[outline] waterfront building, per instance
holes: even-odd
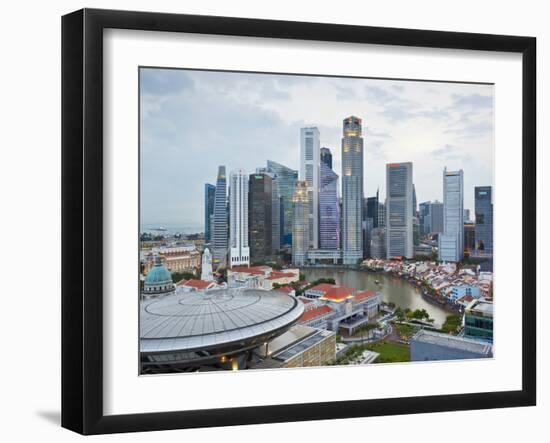
[[[418,333],[413,336],[410,342],[411,361],[425,361],[466,359],[491,358],[493,355],[492,344],[478,341],[467,338],[421,329]]]
[[[339,249],[340,241],[340,217],[338,199],[338,175],[325,163],[321,163],[320,174],[319,209],[320,243],[320,249],[334,250]]]
[[[464,323],[464,333],[465,337],[493,342],[493,302],[485,299],[477,299],[479,300],[474,300],[465,308]]]
[[[356,264],[363,256],[363,236],[362,229],[363,207],[363,153],[362,120],[354,115],[343,120],[342,157],[342,238],[343,264]]]
[[[373,228],[371,235],[371,243],[370,252],[372,258],[382,259],[386,258],[386,247],[385,232],[385,228]]]
[[[470,296],[474,299],[480,298],[481,295],[479,286],[471,284],[463,283],[458,283],[448,287],[444,290],[445,296],[452,301],[456,301],[466,296]]]
[[[216,187],[212,184],[206,183],[204,191],[205,192],[204,199],[204,225],[205,239],[205,243],[210,243],[211,239],[212,220],[214,209],[214,205],[215,191]]]
[[[306,262],[310,236],[309,234],[310,224],[309,199],[308,195],[309,189],[306,181],[297,181],[293,197],[293,208],[294,206],[293,219],[292,246],[292,262],[296,265],[304,265]]]
[[[329,321],[334,314],[333,310],[329,305],[320,303],[312,302],[308,299],[303,299],[305,307],[304,312],[299,320],[299,324],[312,327],[323,329],[328,329],[329,325]]]
[[[225,267],[227,263],[228,243],[228,223],[227,200],[227,185],[226,170],[225,166],[219,166],[215,192],[213,218],[212,247],[213,264],[216,270],[219,267]]]
[[[332,159],[332,154],[329,148],[323,147],[320,151],[320,161],[325,164],[331,169],[333,168]]]
[[[155,256],[155,264],[146,275],[141,293],[143,299],[171,295],[175,293],[175,287],[170,273],[167,268],[163,265],[161,256]]]
[[[280,242],[281,246],[288,246],[292,245],[293,215],[293,205],[292,201],[296,182],[298,179],[298,171],[292,169],[273,161],[269,160],[267,162],[267,170],[274,173],[277,178],[277,186],[280,197],[280,218],[281,220],[280,225],[281,237]]]
[[[229,194],[230,204],[230,267],[250,264],[249,232],[248,177],[243,169],[238,169],[231,172],[230,181],[230,190]]]
[[[387,258],[398,257],[412,258],[414,253],[413,247],[412,182],[413,166],[411,162],[393,163],[386,165],[386,246]]]
[[[492,186],[479,186],[474,188],[475,198],[475,234],[476,250],[482,251],[486,254],[493,254],[493,214],[492,191]]]
[[[444,204],[436,200],[430,204],[429,213],[429,223],[430,229],[429,234],[441,234],[444,230]]]
[[[471,221],[470,218],[470,210],[468,209],[464,209],[464,222],[466,223]]]
[[[308,214],[309,224],[309,248],[314,249],[319,249],[319,196],[320,154],[320,147],[319,132],[316,127],[307,127],[300,130],[300,173],[299,178],[307,184],[308,192],[308,198],[310,202]]]
[[[265,173],[257,174],[250,174],[250,194],[249,198],[250,210],[250,226],[249,224],[251,261],[254,263],[262,262],[270,259],[272,254],[272,205],[273,195],[272,188],[273,180],[271,175]]]
[[[444,261],[459,262],[463,257],[464,248],[463,197],[463,171],[449,171],[444,167],[443,174],[443,193],[444,197],[443,208],[444,215],[443,219],[444,223],[443,229],[443,233],[438,236],[438,257],[440,261]]]
[[[464,222],[464,252],[470,255],[475,251],[475,224],[470,222]]]

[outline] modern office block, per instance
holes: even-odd
[[[320,226],[320,249],[328,249],[332,250],[339,249],[340,241],[340,217],[338,199],[338,175],[325,163],[321,163],[320,174],[319,212]]]
[[[430,218],[429,216],[430,212],[430,208],[431,202],[423,202],[419,204],[419,213],[420,235],[426,235],[430,233]]]
[[[205,243],[209,243],[211,240],[211,231],[214,208],[215,191],[216,187],[212,184],[206,183],[204,190],[204,231]]]
[[[430,204],[429,215],[429,223],[430,229],[429,234],[438,234],[444,232],[444,206],[442,202],[435,201]]]
[[[398,257],[412,258],[414,254],[413,243],[413,216],[412,211],[413,207],[412,184],[412,162],[406,162],[404,163],[395,163],[387,164],[386,169],[386,240],[387,258]]]
[[[379,208],[378,210],[379,200],[379,194],[378,189],[376,195],[372,197],[368,197],[366,200],[366,218],[371,218],[373,221],[373,228],[378,227],[378,216]]]
[[[331,170],[333,167],[332,158],[332,154],[329,148],[323,147],[320,151],[320,162],[326,164]]]
[[[314,249],[319,249],[319,185],[320,163],[320,147],[319,132],[316,127],[301,128],[300,135],[300,180],[306,182],[308,187],[308,197],[310,201],[309,216],[309,230],[310,240],[309,248]]]
[[[378,227],[380,228],[384,228],[385,230],[386,224],[386,207],[385,203],[378,202]]]
[[[493,253],[493,214],[492,191],[492,186],[480,186],[474,188],[475,198],[475,232],[476,250],[491,254]]]
[[[226,170],[225,166],[219,166],[216,184],[214,203],[212,242],[212,255],[214,268],[226,266],[227,262],[228,244],[228,221],[227,198],[227,185]]]
[[[371,239],[370,254],[372,258],[385,259],[386,257],[386,249],[385,228],[373,228],[371,235]]]
[[[460,261],[463,257],[464,246],[463,199],[463,171],[449,171],[445,168],[443,172],[443,194],[444,200],[443,204],[444,220],[443,234],[439,234],[438,252],[440,261],[448,261],[455,262]]]
[[[295,185],[298,178],[298,171],[287,167],[274,161],[268,160],[267,163],[267,167],[268,171],[275,173],[277,177],[277,184],[281,202],[281,221],[280,225],[281,235],[281,246],[288,246],[292,245],[293,215],[293,203],[292,203]]]
[[[238,169],[231,172],[230,179],[229,204],[230,222],[230,246],[229,263],[230,267],[250,264],[249,231],[248,182],[248,177],[243,169]]]
[[[250,253],[252,263],[264,262],[270,258],[272,253],[272,204],[273,198],[272,189],[273,179],[269,174],[263,173],[250,174],[249,190],[250,188],[249,201],[249,227]]]
[[[309,246],[309,229],[310,225],[309,220],[309,200],[308,193],[309,189],[307,183],[304,181],[297,181],[293,197],[293,209],[294,207],[293,218],[292,247],[292,262],[296,265],[303,265],[306,263],[307,253]]]

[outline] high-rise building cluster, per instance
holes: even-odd
[[[442,193],[443,201],[421,201],[418,205],[412,162],[388,163],[386,167],[386,196],[382,201],[379,191],[372,197],[364,197],[364,146],[362,120],[354,115],[343,119],[341,147],[341,176],[333,168],[333,155],[330,148],[321,146],[321,135],[319,129],[313,126],[301,128],[299,138],[299,166],[296,170],[271,160],[250,174],[242,169],[231,170],[228,182],[225,166],[219,166],[216,185],[205,184],[204,206],[205,210],[205,242],[210,244],[214,266],[239,266],[274,261],[281,250],[291,255],[293,264],[302,265],[320,262],[355,265],[365,258],[411,258],[437,249],[438,260],[455,262],[463,259],[465,252],[471,256],[493,257],[493,210],[491,186],[475,186],[475,217],[471,221],[469,210],[464,208],[464,174],[462,170],[454,171],[443,169]]]

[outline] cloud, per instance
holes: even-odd
[[[455,159],[459,158],[461,153],[459,149],[455,146],[449,144],[445,144],[445,145],[432,151],[433,156],[438,159]]]
[[[479,111],[485,109],[492,109],[493,105],[493,97],[476,93],[472,94],[463,95],[453,94],[454,104],[453,102],[452,108],[457,109],[466,109]]]
[[[183,89],[193,89],[194,85],[193,81],[187,73],[180,70],[172,69],[140,68],[140,83],[141,93],[145,95],[163,96],[180,93]]]

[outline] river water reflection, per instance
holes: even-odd
[[[412,310],[419,309],[425,309],[435,321],[433,325],[440,328],[448,314],[445,310],[438,306],[429,303],[423,299],[419,290],[406,281],[399,278],[383,273],[372,273],[354,270],[333,268],[304,268],[300,270],[306,277],[307,281],[313,281],[320,278],[334,278],[337,284],[363,290],[367,289],[371,290],[380,291],[383,301],[388,302],[392,302],[403,309],[408,308]],[[377,279],[380,284],[375,283]]]

